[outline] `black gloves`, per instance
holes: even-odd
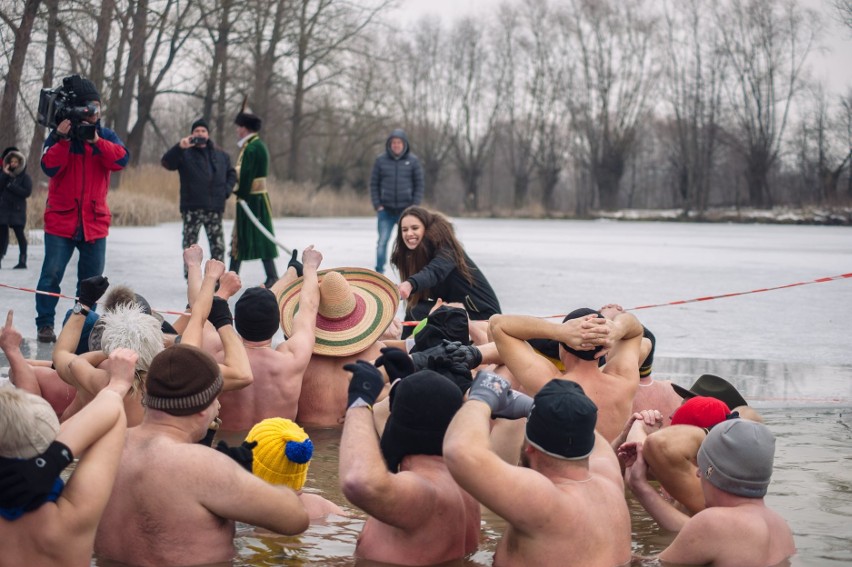
[[[303,264],[297,260],[298,253],[297,249],[292,252],[292,257],[288,263],[287,267],[293,267],[300,278],[303,274]]]
[[[474,345],[464,345],[460,342],[456,341],[443,340],[447,352],[454,361],[462,361],[471,371],[482,364],[482,355],[480,350]]]
[[[347,408],[366,406],[371,408],[384,386],[384,381],[379,371],[375,366],[364,360],[359,360],[354,363],[346,364],[343,368],[353,374],[353,376],[349,383]]]
[[[375,364],[376,367],[384,366],[391,381],[405,377],[415,372],[414,364],[411,358],[407,353],[400,349],[392,347],[386,347],[381,349],[382,355],[376,359]]]
[[[109,285],[107,277],[103,276],[95,276],[82,280],[79,285],[79,303],[88,307],[93,307],[106,291]]]
[[[454,362],[460,362],[466,365],[470,371],[482,364],[482,355],[478,348],[472,345],[464,345],[460,342],[456,341],[449,341],[444,339],[441,344],[417,353],[411,353],[411,357],[417,370],[419,370],[427,367],[429,357],[437,357],[447,358]]]
[[[248,442],[244,441],[238,446],[230,447],[223,441],[219,441],[216,446],[216,450],[226,455],[239,464],[249,472],[252,473],[253,453],[253,449],[258,445],[257,441]]]
[[[219,297],[214,297],[207,319],[212,323],[217,330],[226,325],[232,325],[233,319],[227,300]]]
[[[431,370],[435,371],[449,379],[460,388],[462,394],[466,393],[470,387],[472,382],[471,372],[463,362],[454,362],[450,359],[443,357],[429,357],[427,368]]]
[[[43,454],[24,460],[0,457],[0,507],[7,508],[15,508],[24,507],[29,510],[40,505],[45,497],[50,494],[59,475],[73,460],[73,454],[67,446],[60,442],[54,440]],[[35,504],[33,508],[26,507],[30,504]]]

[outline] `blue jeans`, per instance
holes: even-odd
[[[382,273],[387,262],[387,246],[398,221],[401,211],[397,212],[391,212],[386,208],[377,212],[378,239],[376,252],[377,258],[375,271]]]
[[[77,287],[74,295],[79,296],[79,282],[90,277],[102,275],[105,264],[106,237],[89,242],[44,233],[45,254],[37,289],[41,291],[59,293],[61,283],[67,266],[75,249],[79,250],[79,258],[77,266]],[[59,298],[54,296],[36,294],[36,327],[54,326],[55,310]]]

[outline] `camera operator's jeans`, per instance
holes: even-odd
[[[91,242],[87,242],[48,234],[44,234],[45,254],[37,289],[41,291],[60,293],[60,284],[62,280],[67,266],[75,249],[79,251],[79,258],[77,266],[77,285],[74,295],[79,296],[79,282],[90,277],[102,275],[105,265],[106,237]],[[36,327],[54,326],[55,311],[59,298],[54,296],[36,294]]]
[[[391,212],[386,208],[377,212],[378,239],[377,246],[377,258],[375,272],[383,273],[385,265],[387,261],[387,249],[388,243],[399,219],[400,211],[395,211]]]

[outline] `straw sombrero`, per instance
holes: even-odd
[[[320,300],[316,322],[314,353],[329,356],[344,357],[363,351],[378,339],[395,317],[399,302],[397,286],[386,277],[374,271],[363,268],[345,267],[319,271],[318,275],[320,283]],[[285,336],[290,337],[293,331],[293,319],[299,307],[299,299],[303,281],[301,276],[278,295],[282,329]]]

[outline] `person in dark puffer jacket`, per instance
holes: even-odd
[[[410,206],[421,204],[424,194],[424,177],[419,160],[410,150],[408,140],[404,131],[395,128],[387,139],[385,151],[377,157],[372,171],[370,184],[372,205],[377,214],[378,233],[376,271],[382,274],[387,260],[387,244],[403,210]]]
[[[167,170],[178,171],[180,179],[180,210],[183,222],[182,251],[197,243],[200,230],[204,226],[209,244],[211,258],[224,261],[225,246],[222,222],[225,204],[232,191],[237,179],[236,172],[227,153],[217,148],[209,137],[209,126],[204,118],[195,121],[191,127],[191,134],[183,138],[162,156],[161,163]],[[188,274],[184,265],[184,278]]]

